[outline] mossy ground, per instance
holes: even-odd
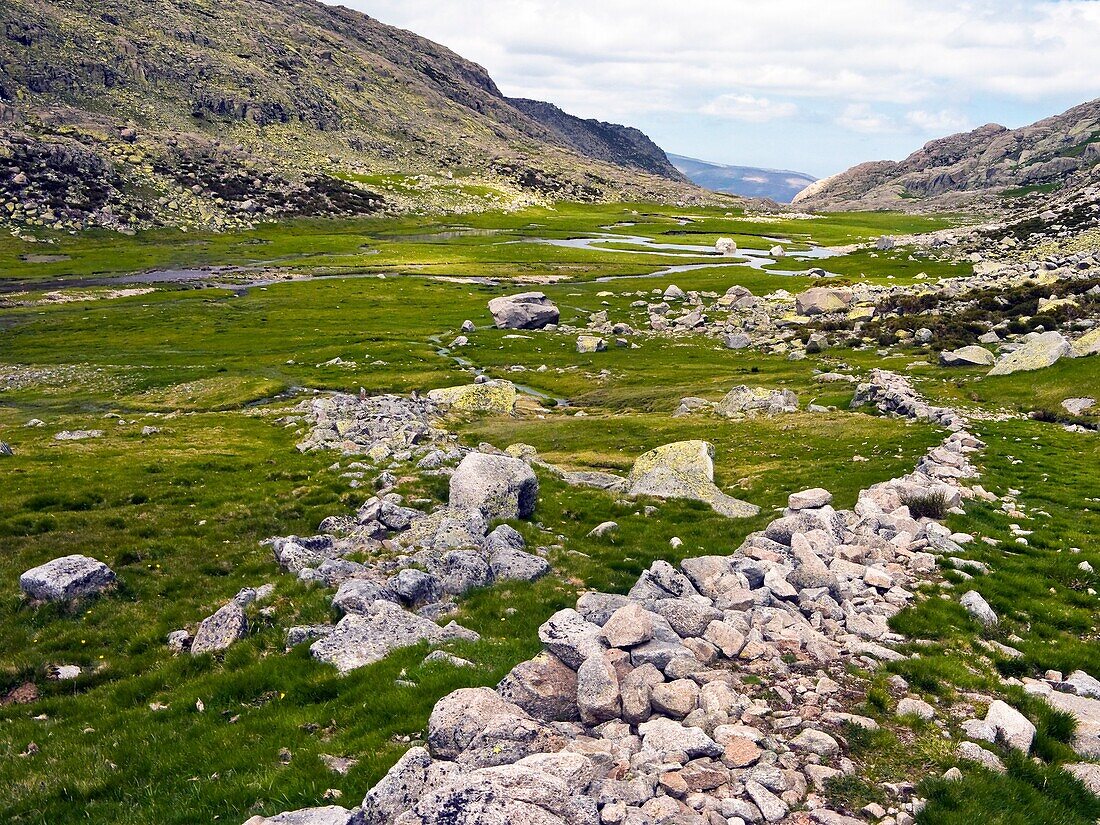
[[[31,680],[42,695],[34,704],[0,707],[0,818],[9,822],[178,823],[245,820],[250,814],[318,804],[331,787],[352,805],[422,730],[435,699],[460,686],[495,683],[513,664],[537,652],[537,625],[585,588],[624,590],[653,559],[732,551],[798,488],[826,485],[848,507],[861,487],[906,472],[941,434],[924,426],[847,411],[738,421],[670,417],[683,395],[718,398],[736,383],[789,387],[803,400],[846,407],[853,390],[813,383],[813,370],[885,365],[870,353],[836,350],[801,361],[721,348],[705,338],[645,339],[640,347],[579,356],[564,333],[522,333],[521,337],[481,327],[460,354],[488,371],[584,409],[588,418],[526,403],[519,418],[464,417],[453,424],[470,444],[527,442],[560,465],[623,472],[641,452],[671,441],[703,437],[715,444],[717,485],[764,508],[757,519],[733,522],[689,501],[661,503],[651,517],[605,493],[570,488],[546,474],[534,522],[518,524],[531,542],[551,546],[555,575],[535,584],[499,585],[464,599],[458,619],[485,638],[452,648],[478,665],[470,670],[421,665],[425,649],[412,649],[342,678],[311,660],[305,648],[283,653],[285,626],[329,619],[328,594],[278,574],[262,538],[313,531],[323,516],[352,510],[368,493],[349,489],[332,453],[298,454],[295,431],[278,426],[270,412],[290,404],[274,397],[294,387],[397,393],[453,385],[469,377],[438,351],[466,318],[488,325],[487,299],[516,286],[428,279],[419,275],[570,275],[573,280],[544,287],[570,320],[600,309],[622,314],[631,298],[598,294],[668,286],[721,291],[738,282],[755,291],[805,288],[812,280],[739,268],[713,268],[658,278],[596,283],[594,276],[645,274],[669,264],[667,258],[497,243],[530,232],[563,237],[630,219],[632,233],[693,244],[756,233],[835,244],[943,225],[934,221],[887,215],[840,216],[775,225],[653,206],[564,207],[555,210],[457,219],[446,223],[505,232],[412,242],[385,236],[431,234],[443,226],[413,219],[268,227],[242,236],[65,237],[56,246],[70,261],[34,265],[20,260],[26,244],[0,242],[0,277],[20,280],[202,264],[272,262],[288,271],[404,274],[411,277],[342,277],[234,291],[167,288],[133,298],[8,308],[0,312],[0,363],[47,370],[42,381],[0,392],[0,435],[17,453],[3,461],[4,492],[0,504],[0,693]],[[895,667],[931,698],[945,701],[962,690],[995,688],[997,675],[1082,667],[1098,674],[1095,580],[1075,568],[1084,559],[1098,567],[1100,458],[1095,437],[1066,432],[1052,424],[1016,419],[977,427],[990,446],[982,458],[987,488],[1022,490],[1021,503],[1049,514],[1024,525],[1035,532],[1028,547],[1014,545],[1005,516],[987,505],[973,505],[951,527],[1004,540],[1000,548],[970,544],[970,554],[994,570],[973,583],[1005,619],[993,639],[1019,633],[1023,661],[994,661],[956,602],[933,593],[895,620],[899,630],[927,641],[920,658]],[[979,821],[1000,793],[1017,805],[1003,822],[1092,822],[1091,802],[1070,794],[1058,818],[1020,819],[1065,787],[1026,763],[1005,779],[969,772],[965,786],[933,787],[929,822]],[[1020,378],[992,380],[929,366],[912,370],[929,396],[985,408],[1022,410],[1096,384],[1100,360],[1083,360]],[[110,563],[124,582],[117,592],[70,610],[26,606],[17,588],[18,573],[53,556],[82,551]],[[165,634],[200,620],[242,588],[277,583],[271,618],[254,617],[252,634],[221,657],[171,657]],[[907,778],[950,763],[927,730],[922,750],[902,730],[856,753],[876,779]],[[953,271],[935,260],[894,272],[885,255],[851,263],[874,280]],[[345,778],[327,771],[320,754],[355,755],[361,761]],[[72,683],[44,679],[51,664],[80,664],[86,672]],[[104,428],[102,440],[56,443],[55,431]],[[404,491],[440,499],[446,487],[429,479]],[[586,537],[605,519],[621,524],[613,538]],[[1068,755],[1053,734],[1045,752],[1056,761]],[[904,370],[914,353],[884,363]],[[889,718],[888,704],[867,711]],[[20,757],[31,741],[39,753]]]

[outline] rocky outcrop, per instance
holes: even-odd
[[[70,601],[99,594],[116,583],[115,573],[105,564],[93,558],[81,555],[70,555],[57,558],[23,573],[19,580],[20,588],[32,599],[43,601]]]
[[[491,299],[489,303],[489,310],[497,327],[507,329],[541,329],[549,325],[557,324],[560,316],[558,308],[542,292],[528,292]]]
[[[990,203],[1007,190],[1063,183],[1074,174],[1095,166],[1100,155],[1093,147],[1100,141],[1100,99],[1073,108],[1064,113],[1015,130],[992,123],[971,131],[932,141],[900,162],[884,161],[860,164],[845,172],[810,185],[793,199],[795,204],[804,209],[868,209],[929,210]]]
[[[1072,352],[1070,342],[1059,332],[1046,332],[1031,336],[1021,345],[998,360],[989,373],[990,376],[1006,375],[1022,371],[1031,371],[1049,367]]]

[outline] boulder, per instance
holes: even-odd
[[[739,385],[730,390],[717,405],[716,412],[721,415],[729,417],[734,415],[759,413],[769,415],[796,411],[798,407],[798,396],[789,390],[772,389]]]
[[[327,806],[318,808],[305,809],[277,814],[270,817],[255,816],[246,821],[243,825],[354,825],[358,817],[356,813],[339,806]]]
[[[432,764],[432,759],[426,748],[414,747],[405,753],[376,785],[368,791],[362,802],[362,825],[389,825],[399,815],[412,808],[424,789],[427,779],[427,773]]]
[[[549,563],[541,557],[525,551],[508,548],[498,548],[491,553],[489,564],[494,578],[500,580],[534,581],[548,574],[551,568]]]
[[[602,652],[588,656],[577,670],[577,703],[582,723],[591,726],[616,718],[621,715],[621,697],[618,676],[606,653]]]
[[[964,607],[969,615],[986,627],[995,626],[998,622],[998,617],[991,607],[977,591],[970,590],[960,600],[960,604]]]
[[[718,239],[715,245],[715,250],[718,255],[732,255],[736,253],[738,248],[737,243],[732,239],[727,237],[723,237]]]
[[[1070,773],[1076,778],[1091,792],[1096,796],[1100,798],[1100,764],[1094,763],[1076,763],[1063,765],[1063,769]]]
[[[1031,371],[1049,367],[1072,352],[1069,341],[1059,332],[1052,331],[1039,334],[1027,341],[1017,349],[999,359],[988,375],[993,376],[1005,375],[1023,371]]]
[[[640,456],[635,462],[627,480],[630,496],[652,496],[658,498],[684,498],[705,502],[722,515],[733,518],[750,517],[758,513],[760,508],[724,494],[714,483],[713,446],[705,441],[684,441],[662,446]]]
[[[993,366],[996,360],[994,354],[984,347],[973,345],[975,346],[967,346],[951,351],[942,351],[939,359],[941,366],[954,367],[987,366]]]
[[[489,302],[489,310],[497,327],[507,329],[541,329],[549,325],[558,323],[560,315],[558,308],[542,292],[529,292],[495,298]]]
[[[578,794],[573,784],[549,773],[517,763],[452,774],[446,783],[421,797],[413,809],[399,819],[401,825],[594,825],[600,818],[594,807],[586,803],[587,798]]]
[[[1096,402],[1095,398],[1089,397],[1082,397],[1078,398],[1071,398],[1063,400],[1061,405],[1066,411],[1072,415],[1081,415],[1090,410],[1095,406]]]
[[[435,644],[456,638],[477,639],[477,634],[453,624],[443,628],[428,619],[413,614],[391,601],[376,601],[363,613],[350,614],[341,619],[332,632],[312,644],[310,649],[314,658],[333,665],[342,673],[379,661],[393,650],[426,641]]]
[[[225,605],[201,623],[191,644],[190,651],[192,655],[224,650],[234,642],[244,637],[248,630],[248,622],[242,607],[235,601]]]
[[[607,351],[607,346],[605,339],[601,337],[592,335],[583,334],[577,337],[576,346],[576,352],[583,354],[587,354]]]
[[[81,555],[70,555],[54,559],[44,564],[26,571],[19,578],[20,587],[30,598],[42,601],[68,601],[97,594],[116,583],[116,575],[107,565],[93,558]]]
[[[1086,333],[1082,336],[1074,341],[1071,346],[1073,357],[1085,357],[1100,354],[1100,328],[1096,328]]]
[[[788,508],[792,511],[798,511],[808,509],[817,509],[832,503],[833,497],[828,490],[821,488],[810,489],[790,494],[788,498]]]
[[[1030,750],[1036,731],[1035,726],[1017,710],[1001,700],[995,700],[990,704],[985,720],[994,730],[997,737],[1007,745],[1020,751],[1026,755]]]
[[[502,698],[520,707],[534,718],[546,721],[569,722],[579,718],[577,699],[578,678],[576,672],[551,653],[545,651],[533,659],[518,664],[497,686],[497,691]]]
[[[488,520],[527,518],[533,514],[538,497],[539,483],[535,474],[524,461],[507,456],[481,453],[470,453],[462,461],[451,477],[449,503],[452,508],[477,508]]]
[[[799,315],[810,316],[844,311],[848,309],[852,302],[852,295],[850,290],[820,287],[814,287],[796,296],[796,310]]]
[[[453,412],[481,412],[504,415],[514,413],[517,397],[515,385],[511,381],[501,380],[492,380],[479,383],[431,390],[428,394],[429,400]]]
[[[440,699],[433,709],[428,722],[428,749],[435,759],[456,759],[467,749],[493,719],[500,717],[511,719],[529,719],[529,715],[520,707],[504,699],[489,687],[458,689]]]

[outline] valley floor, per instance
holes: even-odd
[[[846,745],[860,772],[828,787],[827,796],[856,816],[867,804],[893,805],[887,783],[915,782],[928,804],[918,822],[1088,825],[1100,817],[1100,804],[1057,767],[1073,761],[1072,726],[1010,680],[1083,670],[1100,677],[1097,586],[1100,555],[1100,445],[1096,408],[1071,419],[1052,414],[1065,398],[1100,394],[1100,357],[1065,359],[1043,370],[989,378],[987,369],[938,367],[936,341],[835,345],[793,360],[783,351],[732,349],[704,334],[642,334],[633,303],[661,301],[667,286],[720,295],[739,284],[758,296],[825,285],[915,285],[972,274],[969,263],[914,248],[874,249],[878,236],[938,231],[959,221],[871,213],[766,222],[748,215],[651,205],[566,206],[444,221],[410,218],[272,225],[242,234],[61,237],[48,244],[0,239],[0,438],[13,452],[0,461],[0,739],[0,820],[15,823],[226,823],[334,801],[352,807],[424,731],[434,703],[457,688],[496,684],[515,664],[539,652],[538,626],[588,589],[624,593],[653,561],[730,553],[783,510],[791,492],[825,486],[839,507],[852,508],[859,490],[906,473],[946,433],[936,426],[849,408],[855,384],[816,381],[823,372],[865,378],[877,367],[908,375],[927,400],[965,410],[987,448],[977,458],[983,487],[1017,506],[977,501],[945,521],[953,532],[970,534],[964,570],[941,569],[891,623],[912,656],[852,674],[865,688],[853,705],[882,726],[874,733],[851,732]],[[386,463],[362,469],[363,457],[295,449],[305,432],[282,418],[313,391],[404,394],[469,383],[473,371],[516,382],[522,396],[515,415],[454,415],[446,424],[466,446],[531,444],[546,461],[571,469],[624,473],[641,453],[670,442],[701,438],[715,445],[715,481],[723,491],[761,507],[759,517],[732,520],[687,500],[625,502],[620,494],[573,487],[544,470],[534,519],[512,522],[531,546],[546,546],[553,573],[535,582],[500,583],[462,597],[453,618],[482,637],[446,648],[475,667],[425,661],[428,645],[405,649],[344,676],[310,658],[308,644],[285,650],[286,628],[332,621],[331,592],[279,573],[265,538],[313,534],[326,516],[355,513]],[[965,714],[993,697],[1008,698],[1037,724],[1033,761],[1000,748],[1007,775],[968,767],[958,783],[938,778],[958,762],[952,743]],[[496,330],[485,306],[491,298],[528,289],[542,290],[561,309],[563,326],[585,327],[598,312],[639,329],[605,351],[577,353],[577,332]],[[74,607],[31,605],[18,588],[22,571],[71,552],[95,556],[119,574],[118,589]],[[276,587],[244,638],[218,655],[172,655],[169,632],[194,626],[241,590],[271,582]],[[739,383],[793,391],[801,401],[797,413],[741,419],[673,414],[686,396],[717,401]],[[397,492],[428,505],[447,501],[446,480],[398,467]],[[894,675],[937,709],[935,722],[897,716]],[[984,629],[957,602],[969,588],[979,591],[1001,619]],[[734,239],[751,260],[710,255],[719,236]],[[630,237],[596,244],[571,243],[607,231]],[[62,664],[82,668],[76,679],[50,678]],[[57,440],[63,431],[102,431],[96,438]],[[607,520],[620,526],[611,539],[590,534]],[[345,772],[333,772],[331,756],[355,759]],[[1019,650],[1009,658],[989,642]]]

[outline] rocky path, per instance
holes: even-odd
[[[852,725],[875,729],[877,722],[853,712],[867,691],[863,679],[850,675],[902,657],[887,620],[913,600],[915,587],[935,579],[937,566],[965,555],[957,540],[937,519],[975,497],[994,498],[979,486],[971,457],[984,445],[970,433],[965,415],[923,402],[906,377],[878,370],[858,390],[855,403],[943,426],[949,433],[908,475],[863,490],[853,511],[835,510],[828,490],[814,489],[792,494],[787,511],[730,556],[689,558],[677,568],[658,560],[625,595],[588,593],[540,627],[543,653],[519,665],[495,688],[461,689],[439,701],[430,717],[426,745],[412,748],[354,811],[330,806],[250,822],[425,825],[531,823],[538,825],[813,823],[835,825],[864,821],[830,808],[827,780],[859,770],[847,754],[845,731]],[[994,701],[986,718],[966,723],[969,740],[959,745],[959,758],[1003,770],[998,757],[978,742],[999,740],[1028,751],[1035,728],[1009,705]],[[900,825],[913,822],[923,805],[907,785],[894,787],[892,808],[862,812],[873,819]],[[895,683],[903,694],[897,712],[931,719],[936,710]],[[977,593],[969,592],[960,601],[980,620],[997,620]],[[1089,690],[1084,674],[1074,684]],[[1043,683],[1034,692],[1059,690]]]

